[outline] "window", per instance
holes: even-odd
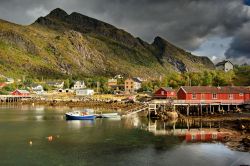
[[[233,94],[229,94],[229,99],[233,99]]]
[[[217,99],[217,94],[212,94],[212,99]]]
[[[161,95],[164,95],[164,91],[161,91]]]
[[[204,100],[204,94],[201,94],[201,99]]]
[[[192,99],[196,99],[196,94],[194,92],[192,95]]]
[[[240,93],[239,96],[243,96],[243,93]]]
[[[133,88],[133,86],[130,87]]]
[[[125,87],[128,88],[128,86]]]

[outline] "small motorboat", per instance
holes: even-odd
[[[90,114],[87,112],[75,111],[73,112],[69,112],[65,114],[66,118],[66,120],[92,120],[96,118],[96,115],[94,114]]]
[[[100,115],[102,116],[100,117],[105,118],[120,118],[120,114],[119,116],[118,113],[105,113]]]

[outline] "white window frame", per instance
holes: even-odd
[[[229,99],[233,99],[234,98],[233,94],[229,94]]]
[[[212,99],[218,99],[218,96],[217,93],[214,93],[212,94]],[[214,95],[216,95],[214,96]],[[216,97],[215,97],[216,96]]]
[[[192,93],[192,99],[196,99],[197,98],[196,93]]]
[[[244,96],[244,94],[243,93],[239,93],[239,96]]]
[[[203,92],[201,95],[201,100],[205,100],[205,94]]]

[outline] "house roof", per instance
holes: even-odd
[[[117,79],[108,79],[108,83],[117,83],[118,82]]]
[[[23,94],[29,94],[30,92],[26,90],[22,90],[16,89],[18,90],[14,90],[17,91]]]
[[[82,84],[86,84],[85,83],[84,81],[74,81],[74,84],[79,83],[82,85]]]
[[[174,92],[175,90],[171,88],[173,87],[162,87],[160,88],[166,91],[169,91]]]
[[[224,60],[224,61],[218,63],[214,66],[219,66],[224,65],[222,66],[226,65],[224,64],[228,62],[232,64],[233,66],[233,63],[228,60]]]
[[[241,86],[225,86],[221,87],[207,86],[182,86],[181,88],[187,93],[250,93],[250,90],[245,87]]]
[[[0,87],[3,87],[7,85],[6,83],[0,83]]]
[[[132,80],[139,83],[142,83],[142,80],[138,77],[133,77]]]
[[[35,83],[30,85],[32,86],[30,87],[34,88],[38,86],[43,86],[41,84],[37,84]]]

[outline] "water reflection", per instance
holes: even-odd
[[[176,120],[166,121],[153,120],[138,116],[139,115],[133,115],[135,116],[124,119],[124,126],[127,128],[138,128],[149,132],[156,136],[176,136],[180,138],[181,140],[185,140],[187,142],[200,142],[221,141],[226,135],[230,134],[230,130],[225,131],[221,131],[221,123],[223,122],[215,122],[198,120],[190,119],[180,119]]]
[[[95,124],[95,120],[73,120],[71,121],[67,121],[68,127],[68,128],[78,130],[84,127],[93,127]]]
[[[45,107],[43,111],[38,111],[33,108],[23,111],[17,108],[0,109],[0,132],[5,134],[1,137],[0,146],[0,165],[101,165],[105,166],[114,165],[126,166],[133,165],[184,165],[201,165],[205,166],[214,165],[244,165],[250,164],[249,157],[249,153],[244,153],[230,150],[225,144],[216,143],[203,143],[186,144],[186,139],[187,133],[195,132],[208,131],[212,133],[225,125],[221,122],[206,122],[192,119],[188,120],[168,121],[166,122],[149,120],[143,116],[137,115],[119,120],[101,119],[96,119],[93,121],[66,121],[64,118],[64,113],[73,110],[68,108],[58,108]],[[199,138],[203,139],[202,134]]]

